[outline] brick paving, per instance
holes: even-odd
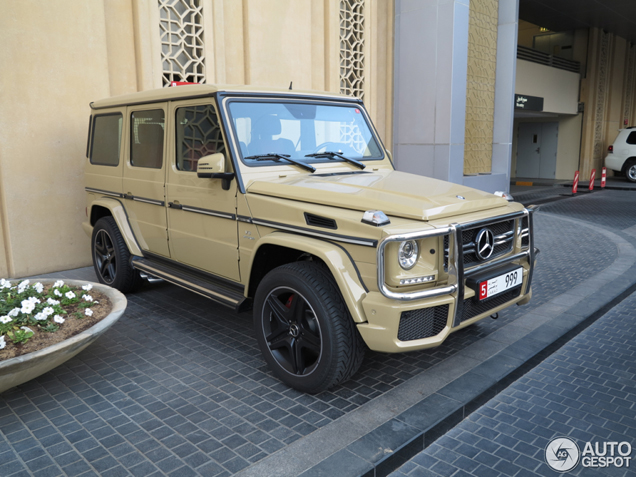
[[[603,270],[617,257],[617,247],[598,232],[572,222],[566,223],[571,240],[563,241],[563,222],[556,213],[537,213],[536,242],[542,251],[534,282],[535,295],[530,305],[512,308],[500,314],[500,319],[483,321],[454,334],[440,348],[399,355],[369,352],[361,370],[349,383],[312,397],[289,389],[273,378],[262,360],[253,335],[250,314],[236,315],[201,297],[168,284],[148,285],[140,292],[128,296],[130,306],[118,324],[84,352],[46,375],[2,394],[0,401],[0,476],[27,475],[231,475],[323,427],[434,366],[587,278],[592,270]],[[90,268],[53,275],[94,280]],[[566,216],[577,211],[558,211]],[[585,259],[586,267],[577,265]]]
[[[547,476],[559,475],[545,463],[545,448],[552,437],[563,436],[574,439],[583,451],[585,442],[626,441],[633,445],[632,459],[636,458],[636,293],[630,296],[534,369],[506,389],[433,444],[390,475],[394,477],[437,476],[451,477],[474,476],[498,476],[517,477],[538,475]],[[620,476],[636,475],[636,463],[632,461],[629,468],[610,467],[603,469],[585,468],[580,464],[567,475],[597,475]]]

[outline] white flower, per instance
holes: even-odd
[[[60,301],[50,298],[48,298],[47,301],[48,304],[51,305],[57,305],[61,302]]]
[[[56,323],[64,323],[65,319],[63,318],[59,315],[55,315],[54,318],[53,318]]]
[[[27,332],[29,332],[33,334],[34,333],[33,330],[26,326],[22,326],[21,329]]]
[[[32,303],[26,300],[22,300],[22,307],[20,311],[24,314],[31,314],[35,307],[35,304]]]
[[[83,286],[82,285],[82,289],[86,291],[90,291],[93,287],[91,284],[87,284]]]
[[[1,336],[0,337],[0,349],[4,349],[6,347],[5,336],[3,335]]]
[[[64,286],[64,282],[61,280],[59,280],[54,283],[53,288],[63,287]]]
[[[17,317],[21,310],[19,309],[21,308],[13,308],[8,314],[8,316],[13,317]]]
[[[11,284],[8,280],[2,279],[0,279],[0,289],[9,288],[11,288]]]
[[[93,314],[93,312],[90,308],[86,308],[84,313],[85,313],[86,316],[92,316]]]
[[[42,301],[35,297],[30,297],[25,300],[35,305],[41,302]]]
[[[92,296],[91,296],[87,294],[83,296],[83,299],[88,302],[92,302],[93,300]]]
[[[65,296],[69,299],[72,299],[76,297],[76,295],[71,291],[68,292],[63,295]]]
[[[2,324],[6,324],[12,321],[13,321],[11,317],[7,315],[0,317],[0,321]]]
[[[47,307],[42,310],[42,313],[46,316],[52,315],[55,312],[53,308],[49,307]]]
[[[63,296],[61,292],[57,289],[55,289],[54,292],[55,295],[59,297],[62,297]]]
[[[43,287],[42,283],[38,282],[35,284],[34,284],[32,288],[34,288],[38,293],[42,293],[44,287]]]
[[[47,319],[47,315],[45,313],[41,312],[34,315],[34,319],[40,321],[46,320]]]

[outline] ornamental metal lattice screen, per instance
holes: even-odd
[[[364,0],[340,0],[340,7],[339,15],[340,23],[340,93],[351,95],[364,100]]]
[[[160,32],[162,67],[162,82],[165,87],[173,81],[181,81],[199,83],[205,83],[205,74],[202,7],[201,0],[158,0],[160,15]]]

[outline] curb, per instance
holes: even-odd
[[[603,315],[614,306],[636,290],[636,250],[632,244],[616,234],[586,222],[559,216],[560,220],[570,221],[604,235],[616,245],[618,253],[613,263],[602,271],[466,348],[461,352],[397,387],[374,402],[370,402],[349,414],[238,473],[242,477],[265,475],[299,475],[303,477],[350,475],[369,477],[385,476],[416,455],[513,382],[536,366]],[[395,396],[404,407],[395,410]]]

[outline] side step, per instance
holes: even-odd
[[[190,268],[174,264],[164,259],[134,256],[130,261],[134,268],[194,292],[233,309],[237,312],[246,311],[250,306],[250,302],[244,295],[244,286],[221,279]]]

